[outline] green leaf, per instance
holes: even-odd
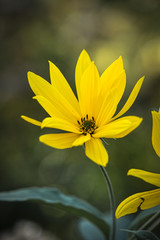
[[[124,229],[128,229],[133,219],[133,216],[129,215],[127,215],[118,219],[116,219],[116,240],[125,240],[129,238],[127,238],[128,236],[128,232],[121,230]],[[111,228],[112,226],[112,219],[111,214],[106,214],[106,220],[110,226]]]
[[[151,232],[144,230],[135,231],[131,230],[125,230],[123,231],[127,231],[134,234],[136,236],[138,240],[160,240],[156,235]]]
[[[147,219],[158,212],[160,212],[160,205],[157,206],[146,210],[141,211],[139,214],[132,223],[130,227],[130,229],[136,229],[141,225],[147,221]]]
[[[109,226],[105,220],[105,218],[103,214],[97,209],[85,201],[73,196],[69,196],[62,193],[59,189],[47,187],[31,187],[33,188],[28,188],[10,191],[8,192],[1,192],[0,195],[0,201],[10,201],[8,202],[15,201],[40,200],[48,204],[52,204],[55,207],[59,209],[65,210],[67,212],[75,214],[77,216],[82,217],[87,219],[100,228],[103,233],[107,236],[108,236],[109,230]]]
[[[117,225],[116,230],[116,240],[123,240],[128,239],[127,236],[128,238],[128,233],[124,231],[120,230],[126,228],[130,228],[129,227],[131,223],[133,218],[131,217],[133,216],[128,215],[127,216],[120,218],[116,220]]]
[[[95,225],[90,222],[86,220],[83,219],[79,221],[78,225],[78,229],[80,233],[80,234],[84,240],[107,240],[106,238],[100,230],[100,229],[95,226]]]

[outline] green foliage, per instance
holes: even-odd
[[[140,225],[144,224],[147,220],[148,219],[153,215],[156,215],[154,214],[159,215],[160,213],[160,205],[157,206],[146,210],[140,212],[138,216],[135,218],[130,227],[130,229],[137,229]]]
[[[132,233],[136,236],[137,240],[160,240],[156,235],[151,232],[144,230],[140,230],[136,231],[126,230],[131,233]]]
[[[78,229],[80,233],[80,234],[84,240],[106,240],[109,238],[105,238],[105,237],[101,231],[94,225],[90,222],[86,220],[82,219],[84,220],[80,220],[78,224]]]
[[[80,199],[73,196],[68,196],[64,194],[59,190],[54,188],[44,187],[41,188],[35,187],[31,188],[29,188],[16,190],[7,192],[1,192],[0,195],[0,201],[20,201],[35,200],[39,200],[44,202],[48,204],[52,204],[55,207],[62,210],[65,210],[66,212],[75,214],[77,216],[82,217],[87,219],[99,227],[105,234],[106,235],[108,235],[109,230],[109,226],[105,220],[104,215],[98,210],[94,207],[88,203]]]
[[[27,188],[5,192],[0,192],[0,201],[14,202],[17,201],[39,200],[47,204],[51,204],[53,207],[67,212],[75,215],[81,218],[78,223],[78,230],[83,240],[109,240],[109,234],[111,226],[111,219],[110,215],[105,215],[93,206],[87,202],[83,200],[76,197],[67,195],[61,192],[59,189],[47,187],[33,187],[31,188]],[[151,232],[144,230],[130,230],[126,228],[137,229],[142,224],[150,217],[160,210],[160,204],[159,206],[143,211],[136,217],[132,224],[131,223],[133,219],[132,217],[128,216],[123,217],[117,220],[116,240],[123,240],[127,239],[127,232],[135,235],[138,240],[142,240],[146,239],[151,240],[157,240],[159,239],[156,235]],[[132,225],[129,227],[130,223]]]

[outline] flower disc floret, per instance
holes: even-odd
[[[79,120],[77,121],[79,125],[80,128],[80,132],[82,132],[82,134],[87,135],[88,132],[92,137],[93,132],[94,134],[95,129],[99,128],[96,126],[95,120],[93,116],[92,117],[89,121],[88,116],[87,114],[86,117],[82,118],[81,118],[80,122]]]

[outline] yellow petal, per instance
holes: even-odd
[[[130,169],[127,174],[128,175],[129,175],[140,178],[145,181],[156,186],[160,187],[160,174],[153,173],[146,171],[138,169]]]
[[[94,162],[99,165],[104,166],[108,163],[108,154],[100,139],[97,139],[91,138],[91,140],[87,141],[85,144],[85,153],[87,156],[89,158]]]
[[[50,67],[50,72],[51,84],[56,87],[59,92],[65,97],[70,104],[74,107],[75,111],[80,112],[79,105],[77,100],[73,92],[65,78],[58,68],[57,69],[56,65],[49,61]]]
[[[78,98],[79,96],[80,86],[80,82],[83,75],[86,69],[87,69],[91,62],[90,58],[88,54],[85,50],[83,50],[80,55],[78,59],[75,71],[75,80],[77,92]]]
[[[117,88],[117,90],[118,102],[119,102],[124,92],[124,91],[126,84],[126,79],[125,72],[123,68],[123,64],[122,57],[120,57],[115,61],[105,70],[101,76],[101,90],[102,94],[106,94],[109,90],[113,88]],[[122,76],[123,74],[123,78]]]
[[[93,137],[100,138],[121,138],[127,135],[132,131],[139,126],[142,120],[143,119],[135,116],[128,116],[116,120],[107,124],[107,125],[97,128],[94,134],[93,133]]]
[[[96,124],[98,126],[102,126],[106,124],[106,123],[110,121],[110,120],[114,114],[116,110],[117,106],[117,102],[116,95],[117,89],[111,89],[106,96],[102,102],[101,100],[101,104],[99,100],[98,101],[96,112],[97,116],[95,114]]]
[[[80,107],[82,114],[83,117],[85,117],[87,113],[88,115],[88,117],[91,118],[94,116],[95,111],[95,107],[97,103],[98,92],[99,86],[99,74],[94,62],[92,62],[84,73],[80,82],[80,86],[79,101]]]
[[[73,116],[69,114],[68,110],[66,109],[64,105],[59,104],[57,100],[54,105],[53,103],[52,103],[42,96],[36,95],[38,96],[33,97],[33,99],[36,99],[39,103],[48,113],[51,117],[58,118],[62,119],[74,124],[78,122],[77,121]]]
[[[150,191],[147,192],[140,197],[144,198],[144,202],[142,203],[141,208],[143,210],[150,208],[151,208],[160,204],[160,188]]]
[[[54,94],[54,89],[49,82],[48,82],[41,77],[31,72],[28,72],[28,79],[30,86],[32,90],[35,94],[36,95],[40,95],[44,97],[52,102],[52,97]]]
[[[67,117],[66,118],[71,119],[71,121],[75,121],[76,122],[80,117],[80,116],[77,111],[76,112],[73,106],[72,106],[58,90],[49,83],[39,76],[29,71],[28,76],[29,83],[33,91],[36,95],[41,96],[48,100],[48,101],[54,105],[54,109],[57,108],[59,112],[60,112]],[[40,101],[40,99],[38,99],[36,100]],[[58,117],[62,117],[60,116],[55,116]]]
[[[28,122],[37,126],[41,126],[41,122],[36,120],[23,115],[22,114],[21,118]]]
[[[91,135],[89,134],[85,135],[81,134],[73,143],[72,146],[79,146],[88,141],[91,139]]]
[[[35,96],[34,95],[33,99],[37,100],[39,103],[45,110],[50,116],[54,117],[56,115],[60,116],[58,115],[60,115],[59,110],[57,114],[57,108],[48,100],[44,97],[39,95]]]
[[[119,218],[128,214],[134,213],[138,210],[139,206],[142,210],[146,209],[151,208],[160,204],[160,189],[155,189],[155,190],[143,192],[132,195],[121,202],[117,208],[116,213],[116,218]]]
[[[54,148],[61,149],[71,148],[73,143],[79,135],[74,133],[62,133],[58,134],[48,134],[40,136],[39,141],[49,146]]]
[[[116,92],[117,106],[122,97],[125,89],[126,83],[126,74],[124,70],[119,74],[119,75],[116,81],[115,82],[114,86],[112,88],[115,86],[117,90]]]
[[[155,151],[158,156],[160,157],[160,110],[159,108],[159,112],[153,111],[152,112],[152,144]]]
[[[71,132],[75,133],[79,133],[80,135],[80,132],[78,126],[75,125],[65,120],[58,118],[54,118],[56,117],[52,118],[48,117],[49,118],[45,118],[42,123],[41,128],[47,127],[50,128],[54,128],[62,130]]]
[[[128,110],[133,104],[139,92],[144,79],[144,77],[142,77],[136,84],[131,93],[128,99],[123,107],[120,111],[113,119],[115,119],[121,116],[128,111]]]

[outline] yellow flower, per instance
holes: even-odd
[[[23,119],[42,128],[46,127],[51,128],[55,128],[68,132],[66,133],[40,135],[40,141],[54,148],[63,149],[81,145],[85,143],[85,155],[99,165],[106,166],[108,159],[108,155],[100,138],[122,138],[138,127],[142,120],[143,119],[135,116],[127,116],[120,118],[133,104],[141,87],[144,77],[139,80],[132,91],[126,103],[119,113],[114,116],[119,102],[124,92],[126,84],[126,77],[123,65],[122,58],[120,57],[105,70],[101,76],[100,76],[96,67],[85,50],[83,50],[80,55],[76,66],[75,75],[75,79],[78,101],[66,80],[58,68],[53,63],[49,62],[50,66],[50,72],[51,84],[49,83],[39,76],[31,72],[28,72],[28,78],[30,86],[35,94],[34,100],[35,98],[50,116],[46,118],[41,122],[22,115]]]
[[[152,112],[152,120],[153,124],[152,129],[152,144],[155,151],[160,158],[160,109],[159,107],[159,112],[153,111]]]
[[[119,218],[123,216],[129,214],[134,213],[138,210],[139,206],[141,210],[147,209],[155,206],[160,204],[160,188],[153,190],[135,194],[127,198],[118,205],[116,212],[116,218]],[[160,110],[159,108],[159,112],[153,111],[152,112],[152,118],[153,122],[152,127],[152,144],[155,151],[160,158]],[[141,178],[141,179],[158,187],[160,187],[160,174],[152,173],[146,171],[135,169],[131,169],[128,171],[128,175],[130,175]]]
[[[116,218],[119,218],[123,216],[128,214],[135,213],[138,209],[139,208],[142,210],[148,209],[160,204],[160,174],[153,173],[137,169],[131,169],[128,171],[128,175],[138,177],[149,183],[159,187],[158,189],[153,190],[140,193],[135,193],[137,194],[132,195],[121,202],[117,208],[116,213]]]

